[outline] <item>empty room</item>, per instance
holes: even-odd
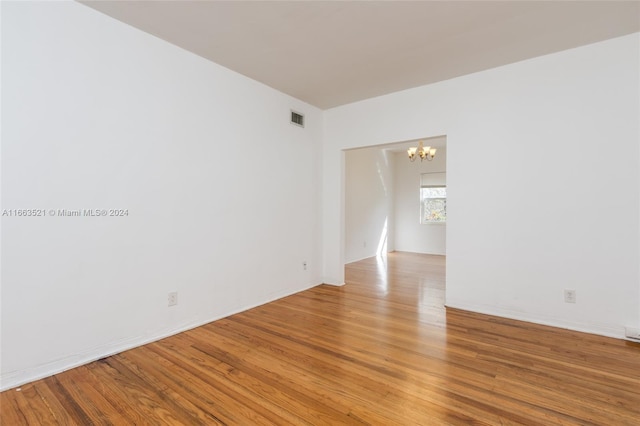
[[[0,425],[352,425],[640,425],[640,1],[410,1],[124,1],[1,1],[1,38]]]

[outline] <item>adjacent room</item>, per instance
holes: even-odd
[[[640,1],[516,2],[326,2],[126,1],[4,1],[0,3],[1,82],[0,423],[10,425],[69,424],[403,424],[558,424],[637,425],[640,421]]]

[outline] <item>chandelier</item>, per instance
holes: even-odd
[[[429,146],[424,147],[422,141],[420,141],[417,148],[416,147],[412,147],[407,150],[408,155],[411,162],[415,161],[418,155],[421,160],[427,159],[427,161],[431,161],[435,157],[436,149]]]

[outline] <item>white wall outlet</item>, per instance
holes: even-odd
[[[363,241],[363,248],[366,248],[367,246],[367,242],[365,241]]]
[[[304,261],[302,263],[303,270],[307,270],[307,263],[308,262]]]
[[[640,328],[626,327],[625,330],[625,336],[629,339],[640,341]]]
[[[172,292],[168,293],[168,306],[173,306],[177,305],[178,301],[178,293],[176,292]]]
[[[565,303],[576,303],[576,290],[570,289],[565,289],[564,292],[564,299]]]

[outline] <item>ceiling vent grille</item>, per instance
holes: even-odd
[[[301,114],[292,110],[291,113],[291,123],[298,126],[303,127],[304,127],[304,115]]]

